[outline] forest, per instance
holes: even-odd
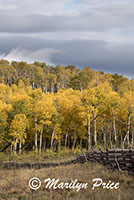
[[[12,61],[11,63],[6,60],[0,60],[0,151],[8,150],[15,153],[21,154],[23,148],[29,151],[34,150],[40,154],[48,148],[57,152],[64,148],[74,149],[77,148],[91,150],[91,148],[99,148],[99,146],[118,147],[134,147],[134,79],[130,80],[122,75],[116,74],[105,73],[102,71],[94,71],[88,66],[81,69],[71,65],[65,66],[57,65],[56,67],[50,66],[45,63],[35,62],[31,64],[24,62],[20,62]]]

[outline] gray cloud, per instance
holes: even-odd
[[[134,12],[131,16],[131,20],[130,21],[130,16],[125,18],[125,16],[119,17],[109,16],[102,14],[98,14],[98,16],[95,16],[95,14],[85,13],[85,15],[75,17],[61,16],[55,16],[35,15],[16,16],[4,15],[0,14],[0,18],[2,19],[0,22],[1,32],[16,33],[22,33],[45,32],[66,31],[84,31],[86,30],[91,31],[95,30],[100,31],[115,28],[122,28],[133,29],[134,23],[133,19],[134,17]]]
[[[134,62],[134,44],[130,45],[124,44],[114,44],[103,41],[91,40],[57,40],[37,39],[33,39],[24,37],[16,38],[0,38],[0,42],[2,45],[0,48],[1,58],[12,60],[19,60],[17,61],[25,60],[29,62],[33,62],[36,60],[46,62],[55,65],[59,64],[66,65],[71,64],[75,65],[79,67],[90,66],[94,69],[99,70],[104,70],[105,72],[109,71],[113,73],[117,72],[119,73],[123,73],[129,76],[134,74],[133,64]],[[8,46],[8,49],[5,54],[5,49],[3,52],[3,46]]]
[[[61,64],[65,65],[72,64],[82,67],[89,65],[94,69],[99,70],[103,70],[107,72],[116,72],[126,74],[129,76],[134,74],[133,64],[134,62],[134,36],[133,38],[134,30],[134,1],[132,0],[74,0],[44,0],[22,0],[0,0],[0,57],[11,60],[25,60],[29,62],[33,62],[36,60],[46,62],[53,65]]]
[[[73,14],[74,9],[70,10],[70,14],[69,16],[66,8],[64,14],[57,11],[57,14],[53,13],[53,15],[49,15],[45,12],[40,14],[37,12],[28,14],[28,12],[23,13],[23,8],[25,5],[26,10],[32,11],[30,2],[27,9],[25,0],[24,3],[20,7],[21,11],[20,14],[13,12],[0,12],[0,32],[17,33],[49,32],[62,31],[84,31],[86,30],[91,31],[95,30],[99,31],[116,28],[125,29],[123,28],[129,29],[133,29],[134,23],[133,18],[134,20],[134,2],[130,4],[129,2],[124,4],[102,4],[102,6],[88,6],[91,4],[86,4],[86,6],[78,7],[78,11],[76,15]],[[43,1],[40,0],[38,6],[44,7]],[[46,4],[46,7],[49,7],[49,10],[51,10],[50,4]],[[56,4],[52,1],[52,7]],[[61,4],[63,8],[63,4],[68,1],[65,1]],[[74,7],[77,6],[77,4],[74,4]],[[35,6],[36,4],[34,0]],[[53,12],[53,7],[52,9]],[[65,6],[66,7],[66,3]]]

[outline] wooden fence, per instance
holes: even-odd
[[[67,160],[69,161],[60,162],[42,163],[22,163],[12,162],[0,163],[0,167],[1,166],[5,168],[35,168],[37,169],[42,168],[53,167],[64,166],[78,163],[93,162],[97,162],[102,164],[108,168],[108,169],[121,171],[122,170],[127,170],[129,174],[134,175],[134,149],[108,149],[105,151],[101,151],[103,150],[97,151],[91,151],[86,153],[82,155],[77,156],[75,159]]]
[[[85,162],[89,161],[92,162],[96,162],[101,163],[108,168],[108,169],[121,171],[122,170],[126,170],[130,173],[128,174],[134,175],[134,149],[108,149],[105,151],[101,151],[103,150],[98,151],[94,151],[86,153],[84,156],[78,156],[77,158],[78,162]]]

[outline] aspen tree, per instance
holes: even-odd
[[[26,132],[25,132],[27,125],[27,120],[25,115],[23,114],[16,114],[14,118],[11,123],[10,130],[10,137],[11,135],[14,139],[13,146],[14,144],[14,151],[16,154],[16,146],[18,142],[19,144],[19,156],[21,153],[21,144],[24,144],[25,142],[26,136]]]

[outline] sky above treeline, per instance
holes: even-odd
[[[0,59],[4,59],[20,61],[34,62],[35,61],[45,62],[48,64],[55,66],[58,64],[65,65],[75,65],[80,68],[87,66],[91,66],[92,69],[97,70],[102,70],[107,72],[123,74],[129,77],[133,77],[134,73],[134,0],[0,0]]]

